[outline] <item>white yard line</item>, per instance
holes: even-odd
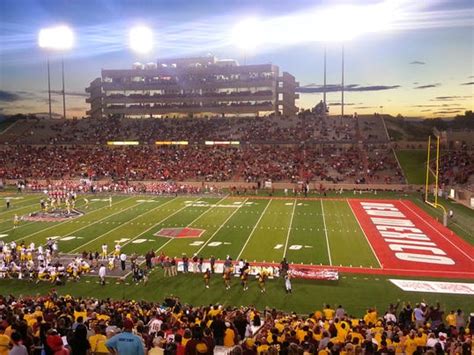
[[[291,232],[292,224],[294,216],[295,209],[296,207],[297,201],[295,198],[294,202],[291,216],[288,230],[285,244],[284,249],[283,258],[287,257],[286,256],[289,239],[290,234]]]
[[[186,205],[181,208],[170,215],[161,220],[146,230],[142,232],[128,241],[122,245],[122,247],[132,242],[142,235],[148,232],[171,217],[188,207],[194,207],[190,205]],[[201,217],[210,210],[216,206],[213,206],[202,213],[189,224],[185,227],[188,227],[192,225],[195,221]],[[222,201],[224,199],[228,197],[228,195],[226,195],[226,196],[217,202],[216,205]],[[169,243],[174,238],[170,238],[170,240],[165,243],[165,245]],[[198,201],[202,198],[198,198],[193,201],[193,203]],[[163,247],[161,245],[160,249]]]
[[[232,213],[220,226],[211,236],[202,246],[196,253],[197,254],[199,254],[205,247],[223,227],[240,208],[245,205],[245,204],[248,199],[247,197],[242,203],[242,204],[237,207]]]
[[[28,235],[17,239],[15,241],[22,239],[27,239],[34,235],[38,234],[64,224],[67,223],[74,221],[75,220],[68,220],[61,222],[49,227]],[[112,216],[118,214],[127,210],[137,205],[135,204],[123,210],[121,210],[111,215],[109,215],[95,222],[75,230],[72,232],[67,235],[69,235],[78,231],[84,229]],[[105,208],[110,208],[109,205],[107,205],[90,212],[95,212],[101,210]],[[120,203],[123,202],[132,198],[133,197],[130,197],[125,199],[118,202],[116,203]]]
[[[88,245],[93,242],[114,231],[141,217],[146,214],[151,213],[151,212],[168,204],[177,199],[177,197],[174,198],[150,210],[138,215],[135,217],[121,224],[114,228],[113,228],[102,234],[93,239],[86,242],[79,247],[75,248],[69,252],[72,253],[76,252],[81,249],[83,249],[84,246]],[[77,231],[75,231],[71,233],[75,233]],[[135,204],[131,207],[136,206]],[[111,214],[109,217],[112,216]]]
[[[455,244],[448,238],[442,233],[439,231],[424,219],[415,211],[407,205],[401,200],[400,199],[401,204],[402,204],[409,210],[414,214],[429,227],[434,231],[440,235],[442,237],[456,249],[470,260],[473,262],[474,258],[465,252]]]
[[[34,223],[37,223],[37,221],[32,221],[25,223],[21,223],[20,225],[15,228],[12,227],[12,228],[2,231],[0,231],[0,235],[2,233],[5,233],[14,230],[14,229],[17,230],[20,228],[30,225]],[[68,222],[72,221],[70,220],[56,224],[55,226]],[[43,231],[53,227],[54,226],[43,229]],[[31,236],[29,235],[27,236],[25,236],[25,238]],[[91,204],[94,203],[93,201]],[[36,234],[37,232],[33,233]],[[22,238],[17,239],[18,240]],[[93,212],[92,210],[91,212]],[[33,235],[32,233],[31,235]]]
[[[35,201],[26,205],[16,207],[7,209],[2,212],[0,212],[0,217],[2,217],[10,212],[16,212],[23,209],[32,207],[33,206],[37,204],[39,204],[39,200],[37,201]],[[26,200],[22,200],[22,202],[29,201],[33,201],[33,199],[30,199]],[[8,220],[8,218],[6,219],[0,220],[0,223]]]
[[[122,249],[125,245],[129,244],[139,237],[148,232],[154,228],[161,223],[162,223],[168,219],[169,218],[173,216],[177,213],[181,211],[187,207],[191,207],[187,205],[184,205],[184,206],[174,212],[168,216],[162,219],[153,225],[149,228],[145,230],[131,239],[122,244]],[[178,197],[176,197],[170,201],[166,202],[168,203],[163,204],[163,206],[175,200]],[[113,254],[111,253],[110,253],[108,254]]]
[[[346,202],[349,206],[351,210],[354,217],[358,224],[360,229],[365,237],[367,242],[369,245],[372,251],[372,252],[376,259],[378,263],[380,268],[383,268],[383,266],[378,257],[374,249],[367,236],[358,219],[354,212],[350,203],[348,199],[346,199]]]
[[[243,252],[250,240],[257,227],[264,215],[269,206],[273,199],[270,199],[262,213],[254,226],[239,254],[235,260],[240,260],[240,258],[243,253]]]
[[[329,257],[329,262],[331,266],[333,265],[332,262],[332,260],[330,248],[329,241],[326,224],[325,220],[325,216],[323,204],[323,200],[321,198],[321,207],[323,220],[323,224],[325,235],[326,240],[328,257]]]
[[[188,206],[186,205],[180,209],[169,216],[165,218],[156,224],[140,234],[135,237],[131,240],[126,242],[128,243],[127,244],[131,242],[143,234],[154,228],[158,225],[165,221],[167,219],[184,209],[192,206]],[[193,223],[200,218],[209,211],[216,207],[219,202],[220,204],[220,202],[228,197],[228,195],[225,195],[222,199],[217,202],[213,207],[209,208],[205,211],[202,213],[186,226],[186,228],[190,226],[192,226]],[[157,249],[155,250],[155,254],[157,253],[170,243],[170,242],[174,240],[174,238],[169,238],[166,242]],[[127,278],[132,272],[133,271],[129,271],[125,276],[124,274],[124,278]],[[142,265],[145,261],[143,261],[138,265]],[[199,200],[202,198],[197,198],[199,199],[194,200],[194,202]],[[125,243],[123,246],[126,245]]]

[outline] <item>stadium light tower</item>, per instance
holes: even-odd
[[[263,27],[259,20],[255,18],[248,18],[236,24],[232,31],[232,40],[233,44],[243,51],[244,57],[244,66],[246,63],[246,59],[247,53],[256,49],[263,41]]]
[[[51,103],[50,67],[49,53],[52,51],[64,51],[72,48],[74,43],[74,33],[68,26],[63,25],[59,26],[41,29],[38,36],[38,46],[48,51],[47,61],[48,81],[48,93],[49,113],[49,117],[52,118]],[[63,117],[66,118],[65,84],[64,71],[64,60],[63,56],[61,60],[62,68],[62,84],[63,106]]]
[[[153,31],[148,27],[141,25],[134,27],[130,29],[129,34],[129,47],[135,52],[139,54],[146,54],[150,52],[153,48]]]

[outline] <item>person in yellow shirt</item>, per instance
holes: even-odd
[[[337,338],[340,343],[344,343],[348,333],[348,329],[345,322],[339,322],[337,323],[336,324],[337,334]]]
[[[260,340],[262,341],[258,341],[255,343],[257,346],[257,353],[258,355],[262,354],[266,354],[268,352],[269,346],[267,343],[268,342],[264,339]]]
[[[454,310],[451,310],[449,314],[445,317],[447,318],[445,319],[449,327],[450,326],[456,327],[456,315]]]
[[[79,307],[74,310],[74,320],[77,321],[79,317],[82,317],[83,320],[86,320],[87,316],[87,312],[82,308],[79,308]]]
[[[90,346],[91,348],[91,352],[96,355],[109,354],[109,352],[105,344],[107,340],[107,338],[105,334],[105,328],[96,325],[95,330],[95,335],[90,336],[89,339]]]
[[[5,334],[5,329],[1,324],[0,326],[0,355],[8,355],[10,347],[10,341],[11,343],[10,337]]]
[[[415,340],[418,346],[423,347],[427,346],[426,345],[427,339],[427,334],[421,331],[418,331],[417,335],[415,336]]]
[[[331,308],[329,304],[326,304],[325,308],[323,310],[324,318],[325,316],[326,320],[331,320],[333,319],[335,314],[335,310]]]
[[[231,328],[231,324],[228,322],[225,323],[226,329],[224,335],[224,339],[223,343],[225,347],[233,347],[235,344],[235,331]]]
[[[374,309],[376,308],[369,308],[367,311],[366,315],[364,317],[364,321],[367,325],[371,325],[369,324],[375,325],[377,321],[377,311]]]
[[[417,349],[418,345],[416,340],[415,339],[415,333],[413,330],[408,337],[405,342],[405,354],[408,355],[412,355]]]
[[[309,329],[308,326],[303,326],[303,327],[296,330],[296,336],[297,340],[301,343],[304,341],[305,337],[307,334]]]

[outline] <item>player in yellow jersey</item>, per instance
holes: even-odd
[[[13,228],[15,229],[19,226],[20,220],[19,216],[16,214],[15,213],[13,220]]]

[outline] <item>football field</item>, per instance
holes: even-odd
[[[473,278],[472,261],[472,247],[409,201],[334,198],[330,199],[278,197],[272,198],[222,196],[218,197],[185,196],[175,197],[160,197],[139,195],[113,196],[111,207],[107,196],[88,196],[88,206],[80,195],[75,208],[83,214],[73,219],[56,221],[52,220],[42,221],[28,220],[28,214],[39,211],[40,195],[12,195],[11,207],[7,210],[4,203],[0,209],[0,239],[6,243],[11,241],[44,244],[48,238],[57,239],[60,253],[76,254],[85,251],[100,251],[103,244],[107,244],[110,253],[118,241],[125,253],[142,255],[151,250],[180,258],[184,254],[191,256],[195,254],[208,258],[212,255],[221,260],[228,256],[253,262],[278,263],[285,257],[291,263],[335,268],[345,272],[362,272],[376,274],[416,275]],[[12,221],[15,214],[24,218],[14,230]],[[399,233],[401,224],[412,233]]]

